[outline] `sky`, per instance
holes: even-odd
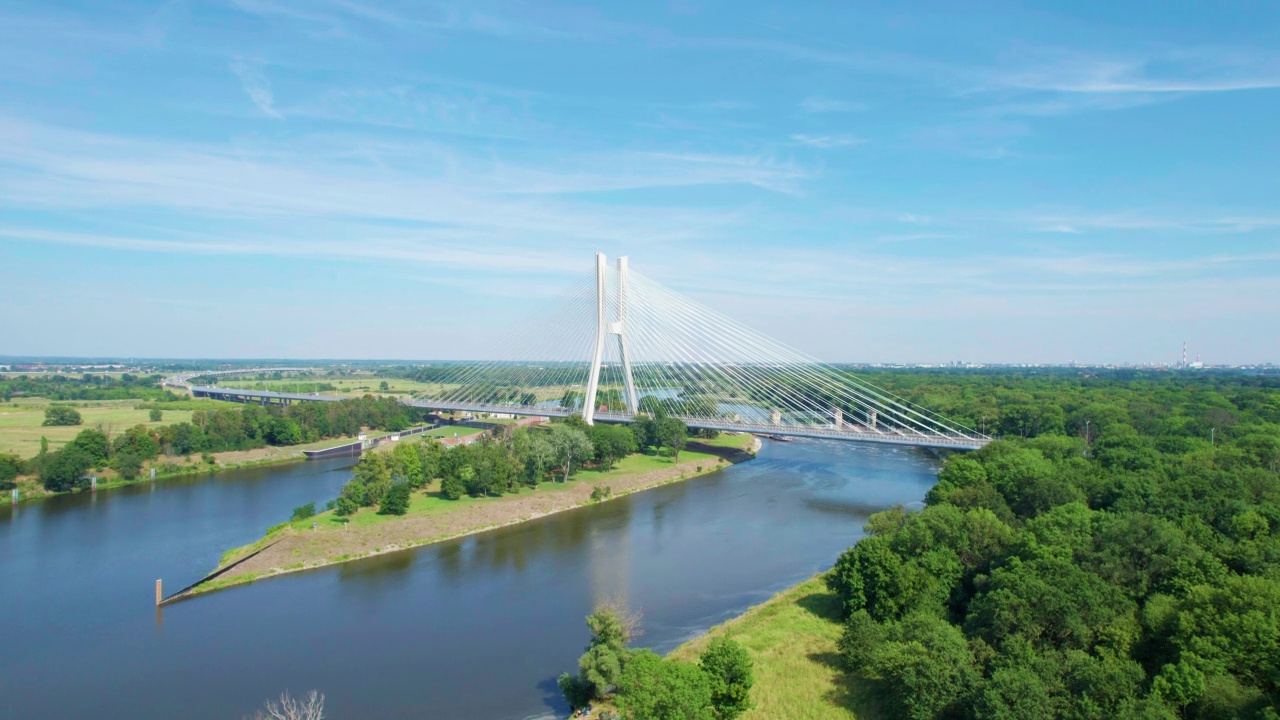
[[[240,0],[152,3],[0,0],[0,355],[442,359],[484,357],[548,299],[592,270],[594,252],[629,256],[632,269],[811,355],[831,362],[1172,362],[1184,343],[1207,363],[1280,362],[1280,9],[1276,3],[1016,3],[700,2],[570,4],[479,0],[453,4],[359,0]]]

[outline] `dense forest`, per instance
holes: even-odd
[[[849,672],[876,689],[888,716],[906,718],[1279,718],[1280,690],[1280,382],[1275,378],[1223,375],[1001,377],[894,373],[874,381],[942,413],[982,422],[1005,438],[977,452],[948,459],[921,512],[889,511],[871,517],[865,538],[841,556],[827,581],[848,614],[841,650]]]

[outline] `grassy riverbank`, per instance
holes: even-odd
[[[837,644],[842,632],[839,600],[824,584],[822,574],[784,591],[740,616],[715,627],[703,635],[680,646],[669,655],[677,660],[696,661],[711,639],[723,635],[731,637],[746,649],[754,662],[755,683],[751,691],[754,708],[742,716],[744,720],[847,720],[879,718],[868,686],[840,670]]]
[[[753,456],[755,439],[747,435],[722,435],[718,439],[691,443],[678,462],[670,458],[637,454],[619,460],[612,470],[583,469],[567,482],[544,482],[535,487],[499,496],[449,500],[441,496],[436,482],[429,491],[414,493],[406,516],[380,515],[370,507],[344,519],[329,511],[304,520],[286,522],[271,528],[261,540],[225,553],[216,571],[239,563],[234,570],[196,588],[192,594],[219,589],[278,574],[319,567],[426,544],[537,518],[592,503],[594,487],[607,487],[612,498],[707,473]]]
[[[332,438],[311,443],[288,446],[271,446],[243,451],[230,451],[210,454],[213,462],[207,462],[199,456],[161,456],[144,464],[137,478],[128,481],[109,469],[90,471],[99,477],[97,488],[101,491],[151,482],[150,469],[156,469],[156,482],[168,480],[212,475],[227,471],[285,464],[306,461],[304,450],[322,449],[351,442],[355,438]],[[19,503],[65,494],[90,492],[86,489],[74,490],[66,493],[46,491],[35,476],[23,476],[18,479]],[[11,493],[7,490],[0,493],[0,507],[13,504]],[[84,428],[76,427],[77,432]]]

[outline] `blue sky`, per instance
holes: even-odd
[[[634,269],[824,360],[838,361],[1138,362],[1176,359],[1183,340],[1208,363],[1280,360],[1280,5],[1265,3],[914,4],[910,10],[863,3],[675,2],[611,4],[373,2],[369,0],[229,0],[222,2],[0,2],[0,354],[261,357],[453,358],[479,356],[533,305],[590,270],[594,251],[629,255]]]

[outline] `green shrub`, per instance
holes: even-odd
[[[136,454],[132,452],[124,452],[117,455],[114,460],[115,469],[124,480],[131,480],[137,478],[142,467],[142,459]]]
[[[52,405],[45,410],[45,418],[42,424],[44,426],[73,426],[82,424],[82,417],[75,409],[69,406],[61,405]]]
[[[149,411],[149,418],[151,422],[158,422],[162,421],[163,417],[163,413],[160,409],[154,408]]]
[[[390,487],[386,490],[379,504],[379,514],[402,515],[407,513],[410,502],[410,486],[407,481],[393,482]]]
[[[311,502],[294,508],[292,512],[291,520],[295,521],[300,520],[304,520],[313,517],[316,513],[315,502]]]

